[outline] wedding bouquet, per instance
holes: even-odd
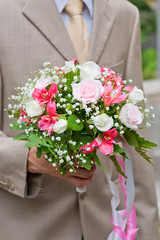
[[[67,61],[63,67],[54,66],[49,62],[44,63],[44,68],[40,70],[34,75],[33,79],[29,78],[23,87],[17,87],[17,95],[12,95],[10,99],[13,103],[8,105],[9,118],[13,118],[18,120],[10,123],[10,127],[14,130],[23,130],[14,138],[17,140],[26,140],[25,146],[29,148],[36,147],[38,159],[43,153],[47,161],[64,175],[68,171],[72,174],[79,167],[83,167],[90,170],[95,163],[104,170],[113,196],[111,203],[112,211],[112,216],[111,221],[114,226],[113,231],[109,236],[108,240],[122,239],[135,240],[137,233],[135,208],[134,203],[134,187],[132,169],[128,145],[132,146],[142,157],[151,163],[151,159],[147,154],[147,150],[156,146],[156,144],[141,137],[137,131],[141,126],[142,122],[147,127],[151,126],[152,120],[148,121],[156,116],[151,113],[154,107],[146,108],[144,94],[142,90],[135,86],[130,86],[131,80],[122,80],[121,75],[117,75],[110,69],[106,67],[100,67],[95,63],[90,61],[81,65],[75,60]],[[96,154],[97,149],[106,156],[106,161],[112,161],[119,173],[119,179],[124,195],[125,210],[121,211],[116,210],[120,201],[116,185],[111,179],[111,171],[106,172]]]
[[[103,168],[96,154],[97,147],[105,155],[109,156],[119,173],[124,174],[121,170],[116,158],[117,152],[126,158],[125,150],[115,141],[118,136],[125,138],[129,145],[133,146],[137,152],[150,162],[150,157],[146,155],[146,150],[157,145],[140,137],[136,131],[144,120],[155,116],[149,112],[153,109],[146,109],[142,103],[145,102],[143,91],[135,87],[126,85],[127,81],[122,80],[121,76],[114,73],[111,69],[104,67],[99,67],[95,62],[87,62],[81,66],[75,59],[64,63],[66,64],[62,67],[53,66],[50,62],[44,63],[44,69],[39,70],[32,80],[29,78],[26,84],[22,87],[17,88],[17,95],[12,95],[10,99],[13,103],[8,106],[9,119],[10,117],[18,120],[10,123],[10,127],[14,130],[23,130],[23,132],[17,135],[14,139],[26,141],[25,147],[37,147],[37,158],[44,152],[46,160],[52,164],[52,166],[60,169],[63,176],[69,168],[70,173],[76,171],[74,162],[89,170],[92,168],[93,160],[102,168]],[[150,127],[150,123],[146,121],[146,126]]]

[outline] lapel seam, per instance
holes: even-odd
[[[61,55],[65,60],[69,60],[73,58],[77,58],[67,31],[64,24],[62,19],[54,2],[54,0],[52,4],[51,0],[33,0],[31,1],[29,0],[22,9],[23,14],[30,22],[47,40]]]

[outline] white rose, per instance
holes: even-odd
[[[36,83],[35,88],[37,88],[41,89],[47,87],[50,83],[50,79],[44,78],[39,79]]]
[[[131,102],[137,102],[135,103],[142,101],[144,98],[144,94],[142,90],[137,88],[135,88],[130,92],[129,97],[128,97]]]
[[[77,70],[76,69],[74,62],[75,61],[65,61],[65,67],[64,72],[66,73],[72,70],[73,71]]]
[[[143,120],[143,115],[138,108],[138,107],[131,103],[127,103],[129,104],[125,104],[122,108],[120,112],[119,118],[122,123],[129,128],[133,129],[137,129],[138,128],[137,125],[141,124]]]
[[[59,133],[60,133],[64,132],[67,128],[67,121],[63,119],[61,119],[55,123],[53,127],[54,132]]]
[[[95,126],[96,126],[97,129],[103,132],[107,131],[113,127],[113,122],[114,124],[112,117],[110,117],[106,114],[105,113],[100,115],[99,115],[95,117],[93,121]]]
[[[26,103],[26,111],[27,115],[31,117],[35,117],[43,114],[45,110],[45,107],[41,106],[38,102],[38,101],[33,100]]]
[[[80,79],[82,80],[87,78],[91,78],[96,79],[100,76],[101,72],[101,69],[96,63],[92,61],[89,61],[85,63],[81,66],[80,67]]]

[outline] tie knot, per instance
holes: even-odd
[[[69,13],[67,14],[71,17],[78,15],[82,15],[83,5],[83,1],[81,0],[69,0],[67,4],[66,5],[65,9],[66,13]]]

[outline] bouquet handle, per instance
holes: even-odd
[[[87,186],[85,186],[81,188],[77,187],[76,188],[76,192],[81,193],[85,193],[87,190]]]

